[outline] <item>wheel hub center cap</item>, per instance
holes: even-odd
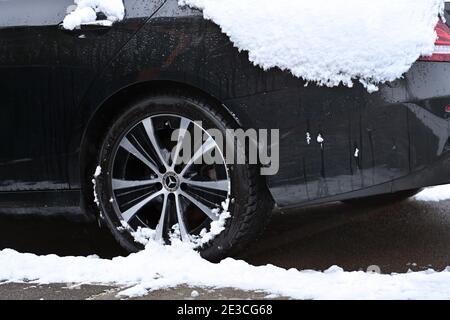
[[[178,190],[178,189],[180,185],[180,181],[176,173],[172,172],[169,172],[164,175],[162,180],[164,188],[170,192],[174,192],[174,191]]]

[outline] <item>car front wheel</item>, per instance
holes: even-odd
[[[130,252],[141,251],[150,240],[168,244],[179,240],[191,244],[207,259],[215,261],[236,253],[261,233],[268,219],[273,204],[256,166],[227,164],[224,154],[225,146],[209,133],[213,129],[225,134],[226,130],[236,126],[224,116],[206,99],[193,98],[181,91],[148,95],[134,100],[113,123],[104,140],[99,153],[99,164],[95,177],[95,190],[97,202],[109,229],[120,245]],[[215,163],[200,161],[206,154],[216,159]],[[235,152],[244,152],[240,146],[234,142],[232,147]],[[201,141],[194,141],[200,135]]]

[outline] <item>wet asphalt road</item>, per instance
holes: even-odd
[[[339,203],[334,203],[323,206],[305,208],[283,213],[275,212],[271,222],[262,238],[256,242],[240,257],[255,265],[272,264],[286,268],[325,270],[333,265],[339,265],[348,271],[355,270],[364,270],[375,265],[384,273],[401,272],[431,268],[441,270],[450,265],[450,200],[437,203],[409,200],[388,205],[356,206]],[[107,232],[98,230],[95,224],[69,220],[62,216],[47,218],[7,216],[0,216],[0,248],[12,248],[19,251],[39,254],[82,255],[96,254],[102,257],[109,258],[123,253],[116,245]],[[38,286],[30,284],[0,284],[0,299],[113,299],[121,289],[107,286],[92,286],[50,285]],[[226,299],[231,298],[263,298],[265,294],[255,293],[246,293],[231,289],[218,290],[196,289],[200,294],[198,298]],[[151,299],[178,299],[189,298],[193,288],[181,287],[174,289],[157,291],[144,298]]]

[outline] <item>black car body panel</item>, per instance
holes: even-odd
[[[65,17],[67,8],[73,4],[73,0],[17,0],[0,2],[0,92],[3,97],[0,124],[0,136],[9,138],[3,140],[0,152],[0,191],[15,191],[61,189],[70,189],[67,169],[68,159],[79,146],[69,145],[73,131],[84,129],[78,127],[77,116],[80,112],[81,103],[89,89],[102,70],[157,9],[165,2],[152,0],[150,5],[142,1],[127,1],[127,11],[130,15],[126,22],[115,26],[109,30],[95,27],[71,31],[63,30],[59,25]]]
[[[56,197],[67,199],[89,184],[95,167],[92,157],[97,147],[93,140],[98,139],[103,125],[120,105],[121,98],[168,86],[183,86],[216,99],[243,128],[280,129],[280,169],[278,173],[265,179],[277,206],[287,207],[387,193],[450,182],[450,115],[445,109],[450,103],[450,62],[417,62],[403,78],[381,86],[378,92],[370,94],[361,86],[329,88],[308,84],[286,72],[276,69],[265,71],[251,64],[245,52],[239,52],[214,23],[204,20],[199,11],[178,7],[177,0],[125,0],[127,12],[126,20],[115,24],[108,32],[63,31],[54,23],[36,26],[0,26],[0,93],[6,98],[1,106],[0,130],[3,141],[0,150],[0,201],[22,192],[22,203],[38,201],[27,192],[59,190]],[[44,0],[50,5],[72,1]],[[19,0],[30,5],[39,1]],[[320,133],[323,143],[315,141]],[[312,139],[308,144],[307,133]]]

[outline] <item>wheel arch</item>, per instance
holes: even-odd
[[[242,127],[242,123],[236,114],[232,112],[229,108],[216,97],[205,91],[197,87],[181,82],[162,80],[151,80],[130,85],[119,90],[108,97],[99,105],[91,115],[88,121],[82,136],[80,147],[80,157],[79,155],[80,168],[81,206],[84,211],[90,213],[96,213],[98,209],[96,208],[94,198],[95,198],[92,180],[96,167],[96,163],[99,149],[108,128],[117,116],[122,113],[129,102],[129,97],[138,97],[150,93],[162,92],[170,90],[179,90],[188,91],[192,96],[201,97],[210,101],[212,107],[216,108],[232,121],[238,126]]]

